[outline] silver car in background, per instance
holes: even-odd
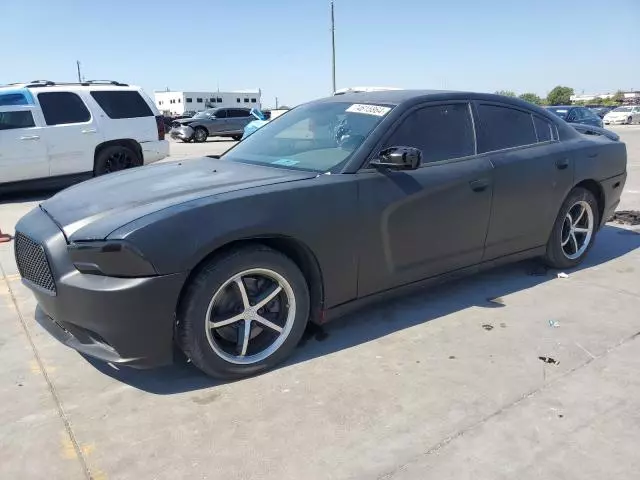
[[[172,138],[181,140],[184,142],[205,142],[209,136],[229,137],[239,141],[242,137],[245,126],[255,118],[250,114],[250,109],[244,108],[212,108],[198,113],[191,118],[180,119],[173,122],[170,134]]]

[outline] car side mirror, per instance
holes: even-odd
[[[393,170],[415,170],[421,165],[422,159],[422,151],[417,148],[405,146],[396,146],[386,148],[379,153],[377,158],[371,161],[370,165],[377,168],[387,168]]]

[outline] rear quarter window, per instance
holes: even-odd
[[[31,111],[25,110],[17,111],[0,112],[0,130],[7,130],[27,128],[34,127],[35,125]]]
[[[117,119],[136,118],[154,116],[153,112],[147,103],[137,91],[92,91],[90,94],[110,119]]]

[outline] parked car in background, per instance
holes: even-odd
[[[165,139],[165,124],[155,105],[139,87],[111,81],[88,81],[81,83],[60,83],[49,81],[35,81],[0,87],[0,191],[17,190],[36,187],[64,185],[103,174],[154,162],[168,156],[169,144]]]
[[[243,130],[248,123],[254,119],[248,108],[213,108],[195,114],[192,118],[184,119],[180,119],[173,122],[170,134],[172,138],[179,139],[185,142],[195,141],[196,142],[204,142],[210,136],[230,137],[236,140],[240,140],[243,134]]]
[[[545,107],[546,109],[569,123],[574,123],[590,125],[602,128],[603,127],[603,123],[599,116],[594,113],[589,109],[585,107],[568,105],[570,106],[551,106]]]
[[[573,268],[586,258],[601,227],[614,212],[624,188],[627,163],[625,144],[600,136],[590,139],[550,112],[518,99],[477,93],[408,90],[345,94],[301,105],[263,127],[220,157],[160,164],[85,183],[57,194],[23,217],[16,226],[16,262],[24,284],[31,289],[38,303],[35,315],[41,326],[66,345],[115,365],[156,366],[173,362],[176,343],[196,366],[211,376],[230,378],[254,375],[283,362],[297,347],[308,322],[326,321],[372,301],[509,262],[538,257],[555,269]]]
[[[185,111],[181,114],[171,117],[175,120],[187,118],[191,118],[198,112],[194,111]]]
[[[269,114],[269,118],[263,111],[253,108],[250,112],[255,119],[248,123],[245,127],[243,131],[242,139],[246,138],[260,128],[265,125],[270,121],[270,111]]]
[[[605,124],[627,124],[640,123],[640,106],[621,106],[611,111],[606,114],[603,120]]]
[[[605,118],[603,117],[609,112],[616,108],[617,107],[611,106],[597,106],[593,107],[588,107],[590,110],[601,118]]]

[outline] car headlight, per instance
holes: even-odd
[[[111,240],[113,241],[98,241],[76,242],[69,244],[67,248],[70,258],[76,269],[82,273],[126,278],[145,277],[157,275],[157,271],[151,262],[145,258],[139,250],[129,243],[125,241]]]

